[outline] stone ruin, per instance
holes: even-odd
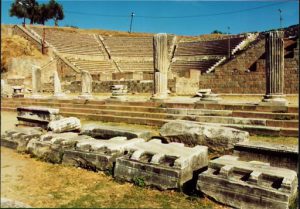
[[[79,98],[82,99],[89,99],[93,98],[92,93],[91,95],[92,91],[92,82],[93,82],[91,74],[87,71],[86,70],[82,70],[81,73],[81,80],[82,92],[80,96],[79,94]]]
[[[65,96],[65,95],[62,91],[62,89],[60,79],[58,75],[58,72],[56,71],[54,71],[53,76],[54,89],[54,93],[53,97],[56,98],[60,98]]]
[[[24,89],[22,86],[12,86],[13,91],[12,96],[14,98],[24,98],[24,91],[23,93]]]
[[[126,85],[112,85],[111,88],[112,95],[111,96],[109,99],[109,100],[116,101],[126,101],[127,99],[127,95],[126,97],[128,90]]]
[[[211,89],[199,89],[197,93],[195,94],[200,97],[199,103],[207,102],[212,103],[217,103],[222,100],[221,99],[218,94],[215,94],[211,92]]]
[[[226,155],[210,161],[208,166],[208,170],[200,174],[197,185],[198,189],[204,193],[212,197],[219,202],[237,208],[288,208],[289,206],[296,196],[297,192],[297,174],[295,171],[276,167],[271,167],[268,163],[264,163],[257,161],[250,161],[248,162],[239,160],[239,157]]]

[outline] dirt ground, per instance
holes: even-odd
[[[30,157],[29,155],[18,153],[16,151],[1,147],[1,196],[28,204],[34,207],[74,207],[78,208],[93,207],[126,208],[226,208],[199,194],[189,196],[181,192],[169,191],[159,191],[155,189],[139,187],[129,183],[125,183],[117,182],[111,177],[102,172],[97,173],[78,168],[46,163]],[[9,129],[13,128],[17,121],[15,112],[7,112],[1,111],[1,133]],[[298,143],[297,138],[291,137],[283,137],[279,138],[273,137],[251,136],[250,140],[275,141],[279,143],[294,144]],[[92,121],[83,121],[83,123],[89,123]],[[110,125],[115,125],[111,122]],[[134,127],[134,125],[129,126]],[[157,132],[157,130],[152,131]]]
[[[78,208],[91,207],[130,208],[224,208],[226,207],[220,206],[208,199],[201,196],[188,196],[182,192],[168,191],[159,191],[155,189],[139,187],[129,183],[124,183],[116,182],[112,177],[107,175],[102,172],[97,173],[78,168],[52,164],[39,161],[25,154],[17,153],[16,151],[1,147],[1,196],[28,204],[34,207],[74,207]],[[8,112],[1,112],[1,133],[9,129],[13,128],[16,121],[16,113]]]

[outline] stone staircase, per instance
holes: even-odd
[[[15,111],[18,106],[28,106],[32,105],[59,108],[63,116],[74,116],[87,119],[108,122],[122,122],[132,124],[136,124],[161,127],[164,123],[177,119],[194,121],[195,123],[219,125],[236,128],[249,131],[252,134],[278,136],[298,136],[298,107],[289,107],[261,106],[246,104],[200,104],[171,102],[167,103],[149,102],[120,102],[93,100],[89,101],[75,100],[59,100],[43,99],[35,100],[25,98],[21,99],[2,99],[1,110],[6,111]]]

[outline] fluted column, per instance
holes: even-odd
[[[168,83],[168,72],[169,64],[168,53],[167,38],[167,34],[163,33],[159,33],[159,34],[154,35],[153,41],[154,59],[154,93],[152,97],[152,99],[164,99],[168,97],[168,87],[167,89]]]
[[[266,34],[265,43],[265,53],[266,57],[265,58],[266,62],[265,66],[266,74],[266,94],[263,99],[263,102],[267,102],[277,104],[284,105],[288,104],[283,93],[284,87],[284,48],[283,35],[284,35],[283,31],[273,31]]]

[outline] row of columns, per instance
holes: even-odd
[[[287,102],[283,93],[284,85],[284,52],[283,31],[273,31],[266,34],[265,44],[266,66],[265,65],[266,73],[266,94],[263,99],[261,105],[266,104],[287,105]],[[153,36],[154,61],[154,91],[151,99],[156,100],[162,100],[168,98],[168,71],[170,63],[168,56],[167,33],[160,33]],[[78,97],[88,99],[92,97],[92,77],[88,71],[81,71],[82,87],[82,94]],[[32,78],[33,92],[32,96],[37,97],[41,94],[41,70],[38,68],[33,68]],[[61,84],[56,70],[53,77],[54,81],[54,97],[59,97],[64,96],[61,89]]]

